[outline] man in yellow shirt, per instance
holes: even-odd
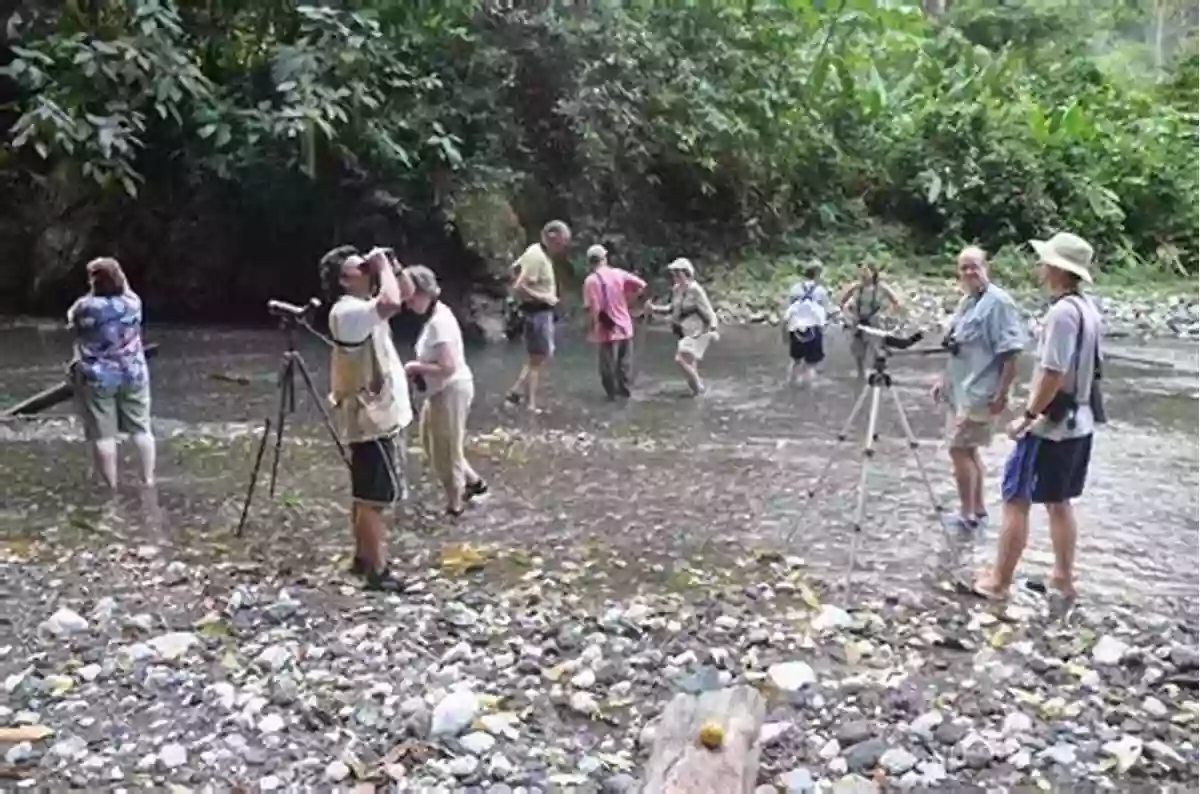
[[[540,243],[531,244],[513,266],[517,276],[512,288],[524,316],[523,333],[527,355],[527,360],[506,399],[509,403],[517,405],[524,399],[529,410],[537,411],[536,394],[541,371],[554,352],[555,308],[558,302],[555,273],[552,257],[563,255],[569,247],[571,236],[570,228],[561,220],[552,220],[542,228]]]

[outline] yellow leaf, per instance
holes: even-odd
[[[797,587],[799,594],[801,598],[807,606],[814,610],[819,609],[821,605],[819,600],[816,595],[808,585],[800,582]]]
[[[989,638],[989,643],[992,648],[998,649],[1007,644],[1012,637],[1013,631],[1008,625],[998,628]]]
[[[843,643],[843,650],[847,663],[851,665],[856,665],[862,659],[862,653],[857,643],[852,641],[847,641]]]
[[[50,694],[57,696],[63,695],[71,690],[74,686],[74,680],[67,676],[61,676],[55,678],[50,688]]]
[[[214,612],[210,612],[195,623],[195,627],[200,634],[211,637],[215,637],[228,636],[230,632],[228,624],[220,615]]]
[[[26,741],[38,741],[54,734],[54,730],[44,725],[23,725],[25,726],[0,728],[0,743],[16,743]]]
[[[467,543],[443,546],[439,555],[439,566],[444,574],[461,575],[468,572],[481,569],[485,564],[485,558]]]

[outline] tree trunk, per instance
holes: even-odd
[[[652,752],[645,771],[643,794],[750,794],[754,788],[759,761],[758,734],[765,716],[765,698],[750,686],[740,686],[696,695],[678,694],[670,703],[657,722]],[[713,751],[698,742],[701,727],[710,722],[722,726],[723,744]]]

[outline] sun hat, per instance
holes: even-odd
[[[589,247],[586,252],[586,259],[589,264],[597,263],[606,259],[608,254],[607,249],[601,245],[597,244]]]
[[[440,291],[436,276],[430,268],[422,265],[415,265],[405,268],[405,272],[409,275],[417,292],[431,298],[435,299],[439,297]]]
[[[667,266],[668,271],[680,271],[685,273],[690,277],[695,277],[695,269],[691,262],[687,259],[682,257],[674,260]]]
[[[1030,244],[1037,254],[1040,263],[1071,273],[1090,284],[1093,280],[1090,270],[1094,254],[1093,246],[1074,234],[1062,232],[1054,235],[1048,241],[1030,240]]]

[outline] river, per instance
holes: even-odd
[[[862,429],[841,445],[833,440],[857,393],[845,338],[831,337],[825,379],[810,391],[782,388],[784,361],[777,329],[728,328],[703,365],[710,392],[701,400],[688,399],[671,361],[674,340],[661,328],[639,332],[636,395],[626,406],[603,401],[589,348],[569,330],[545,382],[543,415],[505,409],[501,398],[520,364],[519,346],[494,346],[470,352],[478,386],[470,453],[493,486],[493,497],[453,525],[440,516],[440,498],[423,478],[418,455],[410,455],[409,470],[416,489],[398,518],[396,550],[464,539],[545,554],[559,546],[594,544],[612,551],[624,587],[636,588],[640,577],[704,557],[732,560],[765,551],[801,557],[813,568],[840,571],[847,565]],[[0,510],[0,537],[12,544],[34,538],[67,544],[100,544],[117,537],[168,545],[181,555],[264,560],[293,571],[346,550],[346,478],[306,396],[288,424],[277,497],[272,504],[263,482],[244,538],[233,535],[263,418],[273,413],[273,378],[284,339],[272,330],[158,327],[146,334],[162,346],[153,366],[154,412],[160,441],[157,504],[137,495],[131,449],[124,450],[122,503],[114,514],[99,500],[76,424],[62,408],[50,417],[0,423],[0,452],[5,482]],[[1112,423],[1099,435],[1087,495],[1079,502],[1079,581],[1087,596],[1103,600],[1179,598],[1195,608],[1198,549],[1196,355],[1194,344],[1120,345],[1106,379]],[[880,447],[869,484],[866,521],[857,550],[857,575],[877,588],[930,576],[950,546],[936,522],[888,402],[883,404]],[[56,382],[70,345],[66,334],[42,326],[20,325],[0,330],[0,394],[6,402]],[[926,394],[938,357],[899,357],[891,365],[899,395],[907,408],[937,495],[947,507],[954,503],[947,462],[938,440],[941,423]],[[1044,516],[1036,511],[1024,571],[1038,574],[1051,561]],[[838,455],[829,485],[800,524],[806,490],[830,453]],[[300,347],[322,386],[327,358],[321,341],[306,336]],[[964,568],[985,562],[994,547],[994,527],[977,539]],[[998,472],[1009,442],[997,439],[984,455],[991,472]],[[1152,366],[1128,363],[1129,355],[1159,361]],[[987,487],[997,516],[994,477]]]

